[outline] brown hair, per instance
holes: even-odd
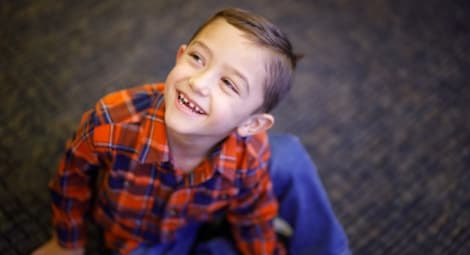
[[[267,65],[267,75],[264,86],[264,98],[263,103],[257,112],[270,112],[290,89],[292,82],[292,73],[296,66],[297,62],[302,56],[293,52],[293,47],[285,34],[273,24],[265,18],[245,10],[234,8],[228,8],[217,12],[198,28],[191,38],[189,42],[196,38],[199,33],[207,26],[215,20],[222,17],[228,23],[246,33],[256,43],[273,51],[274,53]]]

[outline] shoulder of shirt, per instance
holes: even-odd
[[[225,175],[229,176],[233,174],[233,177],[239,185],[245,189],[249,189],[257,185],[268,170],[268,164],[271,153],[267,132],[262,132],[260,133],[246,137],[235,135],[236,139],[235,145],[233,142],[233,135],[226,140],[231,151],[236,150],[235,154],[228,153],[228,158],[233,155],[233,159],[236,166],[234,172],[226,171]]]
[[[117,91],[108,94],[99,99],[95,106],[94,110],[96,123],[107,124],[112,124],[132,122],[139,122],[143,116],[156,102],[159,98],[163,96],[164,84],[160,83],[153,84],[147,84]]]
[[[239,162],[239,166],[241,166],[241,170],[246,169],[263,168],[264,164],[266,164],[269,159],[271,151],[270,150],[268,135],[266,132],[261,132],[247,137],[243,137],[236,135],[229,137],[227,146],[232,148],[236,150],[235,156]],[[235,145],[232,139],[235,138]]]
[[[263,154],[268,150],[270,149],[269,144],[268,136],[266,132],[261,132],[248,137],[244,138],[245,142],[246,150],[247,148],[249,154],[253,156],[257,157]]]

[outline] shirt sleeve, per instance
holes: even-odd
[[[52,179],[49,184],[52,206],[53,224],[60,246],[67,248],[79,248],[84,246],[86,237],[86,229],[84,219],[90,209],[93,179],[96,174],[99,167],[99,161],[97,155],[94,151],[93,142],[93,131],[95,123],[94,111],[89,111],[83,115],[78,129],[67,143],[65,153],[59,163],[57,174]]]
[[[277,241],[273,223],[274,218],[277,216],[278,206],[276,198],[272,189],[272,183],[267,170],[267,163],[263,163],[256,170],[249,170],[246,174],[244,187],[240,190],[240,197],[236,200],[232,201],[228,215],[228,219],[232,226],[232,232],[239,250],[243,254],[286,254],[285,249],[281,243]],[[269,151],[268,154],[263,156],[269,156]]]

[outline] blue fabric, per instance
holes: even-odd
[[[292,235],[288,241],[288,253],[296,255],[347,255],[351,254],[345,232],[335,216],[324,188],[318,175],[315,165],[296,136],[285,134],[270,134],[270,141],[272,153],[270,164],[270,172],[273,183],[274,190],[280,202],[279,216],[288,223],[293,229]],[[131,255],[146,255],[163,254],[167,255],[188,254],[195,239],[195,233],[188,233],[187,237],[182,237],[176,244],[147,247],[141,246]],[[195,244],[192,251],[193,254],[232,255],[237,254],[234,244],[224,238],[217,238]]]
[[[272,155],[270,166],[271,176],[275,193],[279,200],[280,204],[280,209],[279,213],[280,217],[289,223],[293,229],[293,234],[289,241],[288,253],[296,255],[344,255],[351,254],[349,248],[347,238],[344,231],[335,216],[324,188],[318,175],[316,167],[296,136],[285,134],[270,134],[270,140]]]

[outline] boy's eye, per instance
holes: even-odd
[[[203,59],[199,54],[195,53],[190,53],[189,56],[198,63],[201,64],[203,64]]]
[[[239,94],[239,92],[235,84],[230,80],[226,78],[222,78],[222,81],[225,86],[237,94]]]

